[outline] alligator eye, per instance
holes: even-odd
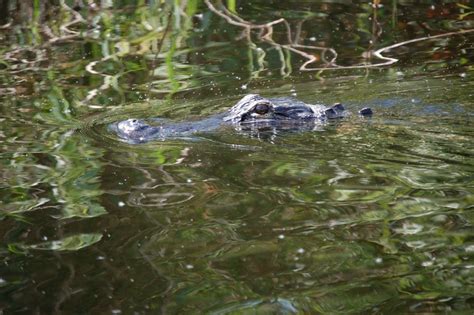
[[[265,103],[259,103],[261,104],[257,104],[254,108],[254,112],[255,112],[260,115],[264,115],[264,114],[268,113],[269,109],[269,105]]]

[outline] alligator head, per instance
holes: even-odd
[[[249,94],[244,97],[235,105],[229,110],[228,115],[224,117],[224,121],[230,121],[236,123],[253,123],[277,121],[292,121],[296,123],[301,123],[308,119],[322,118],[320,119],[343,117],[344,108],[342,104],[338,103],[331,107],[327,107],[319,105],[310,105],[294,99],[288,98],[278,98],[269,100],[256,94]]]

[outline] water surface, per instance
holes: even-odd
[[[300,1],[291,5],[266,1],[237,3],[235,11],[245,22],[262,23],[284,18],[291,27],[292,47],[285,25],[275,25],[272,44],[254,30],[246,40],[245,27],[231,24],[199,0],[171,5],[114,3],[110,6],[76,8],[42,3],[32,7],[6,0],[7,11],[1,15],[0,94],[1,235],[0,308],[6,313],[229,314],[470,313],[474,310],[474,228],[473,33],[439,37],[401,46],[384,54],[400,60],[388,67],[315,71],[298,70],[308,59],[291,49],[301,45],[323,47],[327,49],[301,48],[317,57],[312,67],[339,67],[379,63],[369,52],[406,40],[474,28],[469,2],[441,2],[435,6],[403,1],[373,7],[364,2]],[[135,145],[125,143],[107,130],[107,123],[131,117],[162,117],[179,121],[195,119],[224,111],[247,93],[259,93],[267,97],[292,96],[307,102],[330,104],[340,101],[352,112],[369,105],[376,114],[369,120],[355,115],[302,132],[246,133],[227,128],[199,135],[199,139],[172,139]],[[333,65],[323,62],[332,58],[330,47],[339,55]]]

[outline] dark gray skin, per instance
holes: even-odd
[[[262,131],[267,130],[309,130],[331,119],[343,118],[348,114],[343,105],[338,103],[330,107],[309,104],[290,98],[278,98],[268,99],[256,94],[249,94],[244,97],[235,105],[227,111],[198,121],[184,122],[170,122],[163,119],[152,119],[149,124],[145,120],[135,119],[129,119],[112,124],[110,128],[121,138],[130,143],[143,143],[151,140],[171,138],[184,138],[189,137],[196,133],[208,132],[216,129],[224,125],[231,125],[240,130]],[[373,111],[369,108],[364,108],[358,112],[363,116],[371,116]]]

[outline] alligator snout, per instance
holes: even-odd
[[[158,132],[158,128],[151,126],[142,120],[133,118],[134,119],[128,119],[117,123],[115,128],[119,137],[136,142],[143,142],[147,141],[151,138]]]

